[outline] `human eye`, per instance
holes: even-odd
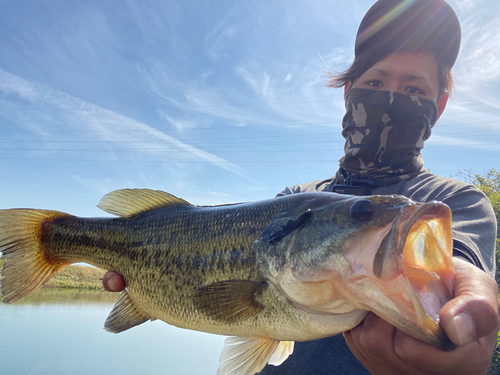
[[[366,82],[367,85],[371,87],[378,88],[383,86],[383,83],[379,80],[370,80]]]
[[[425,92],[419,88],[417,87],[412,86],[405,88],[405,91],[412,95],[425,95]]]

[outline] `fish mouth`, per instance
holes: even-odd
[[[374,274],[383,285],[384,280],[398,280],[399,287],[403,289],[403,293],[389,294],[390,298],[401,310],[405,310],[408,318],[413,324],[406,322],[400,328],[412,335],[446,349],[451,349],[453,345],[439,325],[439,311],[453,296],[453,289],[455,273],[452,260],[451,209],[441,202],[429,202],[406,206],[384,239],[374,259],[373,268]],[[391,281],[384,288],[390,292]]]

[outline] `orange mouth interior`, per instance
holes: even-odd
[[[437,217],[423,217],[414,223],[407,236],[403,252],[404,266],[409,281],[427,315],[439,324],[439,312],[442,306],[453,297],[453,286],[455,273],[452,261],[451,215],[448,211]]]

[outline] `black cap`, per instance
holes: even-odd
[[[361,23],[356,37],[355,50],[356,56],[366,51],[370,52],[378,48],[389,48],[395,51],[408,45],[418,47],[429,48],[435,55],[438,61],[451,68],[456,61],[460,47],[461,37],[461,28],[457,15],[448,3],[442,0],[379,0],[368,10]]]

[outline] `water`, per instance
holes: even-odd
[[[218,359],[223,347],[224,337],[176,328],[160,321],[148,322],[119,334],[108,333],[103,328],[104,322],[118,296],[113,293],[48,289],[41,288],[31,295],[13,304],[7,305],[0,302],[0,373],[4,375],[95,375],[180,374],[193,375],[216,374]]]

